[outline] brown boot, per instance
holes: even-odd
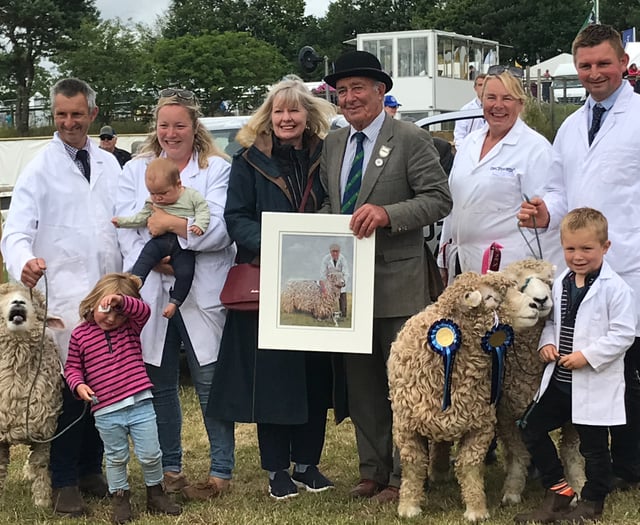
[[[158,485],[147,487],[147,509],[150,513],[159,514],[177,515],[181,514],[182,510],[180,506],[173,502],[171,500],[166,494],[162,484],[158,484]]]
[[[563,516],[562,521],[575,525],[583,525],[587,522],[592,521],[599,521],[603,512],[604,500],[595,501],[585,500],[580,500],[577,504],[575,508]]]
[[[532,522],[541,523],[553,523],[563,519],[565,514],[569,511],[570,504],[575,496],[568,496],[562,495],[547,489],[544,499],[540,508],[527,513],[523,513],[516,515],[514,519],[515,523],[528,523]]]
[[[80,477],[78,485],[82,494],[99,498],[106,498],[109,494],[108,485],[105,476],[101,473],[95,473]]]
[[[69,486],[65,487],[52,489],[52,499],[53,509],[55,513],[68,516],[81,516],[87,513],[87,509],[79,489],[78,486]]]
[[[130,502],[130,491],[121,489],[112,494],[112,522],[116,524],[123,524],[132,520],[132,514]]]
[[[181,490],[182,494],[185,500],[190,501],[207,501],[220,495],[220,491],[215,483],[212,483],[208,480],[203,482],[199,482],[188,485]]]
[[[189,485],[189,482],[183,472],[175,472],[169,471],[164,473],[164,482],[165,492],[170,494],[179,493],[183,490],[182,489]]]

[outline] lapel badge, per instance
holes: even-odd
[[[388,147],[384,145],[380,147],[379,154],[380,157],[385,158],[390,155],[391,150],[392,149]]]
[[[383,164],[383,160],[381,158],[377,158],[376,160],[375,158],[375,166],[377,167],[381,167]]]

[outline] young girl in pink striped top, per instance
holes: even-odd
[[[129,435],[133,443],[136,455],[141,465],[147,490],[147,507],[150,512],[174,515],[180,514],[181,508],[170,500],[164,491],[160,448],[151,391],[152,384],[147,375],[141,352],[140,334],[150,315],[150,307],[141,300],[139,290],[143,283],[138,277],[125,273],[112,273],[104,276],[80,304],[80,316],[84,321],[73,330],[69,346],[69,353],[65,368],[65,378],[72,392],[81,399],[91,403],[96,426],[105,445],[106,474],[112,501],[113,523],[126,523],[132,519],[127,474],[127,465],[129,458]]]

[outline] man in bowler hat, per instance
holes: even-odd
[[[326,82],[337,90],[339,107],[350,125],[329,134],[325,141],[321,167],[321,179],[327,192],[322,212],[351,214],[350,228],[358,239],[376,234],[373,343],[371,354],[345,354],[344,358],[351,419],[355,426],[359,459],[360,481],[350,494],[355,497],[371,498],[380,503],[397,501],[400,483],[399,456],[394,451],[392,439],[392,416],[387,383],[386,364],[392,342],[404,322],[430,302],[422,227],[435,223],[448,214],[452,203],[447,180],[430,134],[411,123],[393,119],[383,109],[384,96],[393,86],[392,80],[374,55],[363,51],[350,51],[335,60],[335,72],[325,77]]]

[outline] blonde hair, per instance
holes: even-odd
[[[276,99],[283,102],[285,106],[290,108],[301,106],[307,111],[307,120],[306,127],[311,134],[324,138],[329,131],[331,119],[336,113],[334,106],[325,100],[313,95],[303,82],[297,79],[287,78],[278,83],[271,89],[262,105],[258,109],[247,123],[237,134],[236,141],[244,147],[250,147],[255,141],[257,136],[261,134],[271,135],[272,131],[271,113]]]
[[[184,107],[187,111],[191,120],[194,132],[194,142],[193,147],[194,151],[198,153],[198,162],[199,168],[203,169],[208,167],[208,158],[212,156],[218,156],[228,160],[229,157],[216,146],[210,134],[200,121],[198,117],[202,116],[199,104],[195,98],[187,100],[176,95],[166,97],[161,97],[158,101],[153,113],[154,117],[150,129],[150,133],[139,151],[138,156],[145,156],[143,155],[159,157],[162,153],[162,149],[157,136],[157,123],[159,111],[165,106],[174,105]]]
[[[148,164],[146,169],[145,176],[146,179],[153,179],[158,178],[173,186],[177,185],[181,181],[179,170],[175,163],[169,159],[160,157],[155,159]]]
[[[518,78],[506,71],[505,71],[498,75],[486,75],[482,93],[482,100],[484,97],[488,84],[490,80],[495,79],[499,80],[503,85],[509,94],[524,105],[527,98],[523,88],[521,79]]]
[[[143,283],[139,277],[128,273],[109,273],[102,277],[96,284],[93,289],[81,302],[79,306],[79,312],[80,318],[86,321],[93,321],[93,311],[103,297],[107,295],[114,294],[124,295],[140,299],[140,289]]]
[[[570,211],[562,220],[560,226],[561,239],[564,232],[574,232],[583,229],[592,229],[601,245],[608,241],[608,222],[605,216],[599,211],[592,208],[582,207]]]

